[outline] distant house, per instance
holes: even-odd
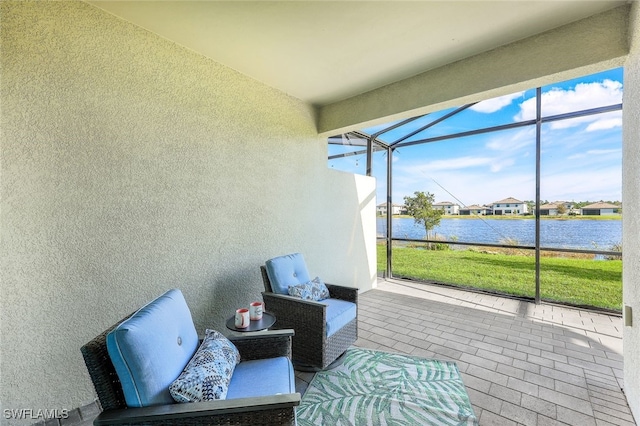
[[[472,205],[471,206],[463,207],[459,209],[459,214],[462,215],[478,215],[482,216],[487,215],[491,215],[492,211],[491,207],[486,206]]]
[[[572,204],[568,202],[556,201],[556,202],[540,205],[540,215],[544,215],[553,216],[560,214],[559,212],[560,206],[564,206],[564,212],[571,212]]]
[[[392,215],[398,215],[406,213],[406,207],[403,205],[393,203],[392,206]],[[383,203],[376,206],[376,211],[378,215],[383,215],[383,216],[387,214],[387,203]]]
[[[517,199],[510,197],[493,203],[492,204],[493,215],[521,215],[528,214],[528,207],[526,203]]]
[[[619,206],[613,204],[601,202],[597,202],[583,207],[580,210],[580,214],[587,216],[611,215],[619,213]]]
[[[460,206],[449,201],[445,201],[441,202],[435,203],[433,205],[434,210],[435,209],[444,211],[444,214],[449,215],[457,215],[459,214]]]
[[[553,216],[558,215],[558,208],[557,204],[553,203],[548,203],[550,204],[544,204],[540,206],[540,215],[542,215]]]

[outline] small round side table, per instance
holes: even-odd
[[[268,312],[263,312],[263,317],[259,320],[251,320],[249,326],[245,328],[239,328],[235,327],[235,315],[229,318],[226,323],[226,327],[232,331],[243,332],[252,332],[265,330],[271,327],[276,321],[276,316]]]

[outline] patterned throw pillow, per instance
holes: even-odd
[[[236,365],[240,360],[240,355],[236,347],[223,335],[217,331],[206,329],[206,336],[198,349],[181,374],[170,386],[169,391],[176,402],[195,402],[225,399],[231,378]]]
[[[329,292],[324,282],[318,277],[306,283],[302,284],[289,286],[288,291],[289,295],[300,298],[306,300],[311,300],[318,301],[323,300],[329,298]]]

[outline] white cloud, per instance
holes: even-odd
[[[511,104],[513,100],[519,98],[523,96],[524,92],[520,92],[511,94],[495,98],[482,101],[469,108],[477,112],[486,113],[492,113],[497,111]]]
[[[499,172],[503,170],[503,168],[511,166],[516,163],[515,162],[512,158],[504,158],[506,159],[502,159],[494,161],[491,165],[490,170],[495,173]]]
[[[606,130],[618,127],[622,127],[622,117],[611,118],[603,119],[596,121],[590,124],[586,129],[587,132],[601,130]]]
[[[404,195],[413,195],[414,191],[426,191],[434,194],[437,201],[459,201],[465,205],[489,203],[512,196],[521,200],[531,200],[535,198],[535,173],[523,171],[503,175],[499,173],[489,175],[481,171],[474,173],[460,173],[456,171],[446,171],[432,176],[425,174],[394,176],[394,202],[402,203]],[[598,168],[596,172],[588,167],[581,170],[568,170],[542,176],[541,199],[575,201],[621,199],[621,170],[616,167]]]
[[[442,160],[438,160],[427,162],[419,166],[420,169],[426,172],[449,170],[457,170],[487,165],[492,163],[494,159],[487,157],[468,157],[462,157]]]
[[[564,120],[556,121],[551,123],[551,130],[557,130],[571,128],[584,124],[588,124],[586,131],[590,132],[600,130],[607,130],[618,127],[622,127],[622,111],[613,111],[608,113],[599,114],[580,117]]]
[[[602,199],[607,200],[621,200],[621,172],[619,167],[610,167],[605,169],[600,169],[595,173],[591,170],[586,169],[579,172],[575,171],[550,175],[543,175],[541,179],[541,198],[552,200],[571,200],[575,201],[598,200]]]
[[[599,149],[589,150],[588,149],[587,154],[592,155],[598,155],[598,156],[606,154],[617,153],[621,153],[621,149],[615,149]]]
[[[466,205],[490,203],[511,196],[521,199],[533,199],[535,195],[535,176],[530,173],[518,172],[503,176],[499,174],[493,175],[488,175],[482,171],[475,173],[460,173],[456,171],[445,171],[433,176],[425,174],[416,174],[394,177],[394,202],[402,203],[405,195],[413,195],[414,191],[424,191],[434,193],[436,201],[450,201]]]
[[[393,197],[395,202],[402,202],[403,195],[412,195],[414,191],[426,191],[434,193],[437,201],[460,201],[467,205],[488,203],[511,196],[522,200],[535,198],[535,166],[533,158],[523,163],[522,158],[528,155],[532,157],[535,153],[535,125],[524,128],[484,135],[467,149],[461,150],[452,147],[449,155],[461,155],[453,158],[431,157],[431,161],[421,163],[419,157],[401,155],[401,164],[394,166]],[[620,199],[621,176],[620,167],[621,150],[613,132],[605,131],[620,128],[622,121],[621,110],[608,113],[555,122],[544,125],[543,148],[542,198],[552,200],[577,200]],[[622,83],[607,80],[603,82],[582,84],[570,89],[556,89],[542,95],[543,111],[546,116],[620,103],[622,99]],[[471,108],[479,112],[487,112],[503,108],[522,94],[516,94],[482,102]],[[516,120],[535,118],[535,98],[519,103],[521,110]],[[555,133],[550,130],[566,127],[573,127],[579,124],[592,133],[564,131]]]
[[[510,151],[510,152],[517,151],[528,146],[532,146],[535,142],[535,128],[523,128],[514,133],[506,133],[501,132],[493,134],[490,140],[485,145],[488,149],[501,152],[505,152]]]
[[[542,109],[544,116],[552,116],[565,113],[621,103],[623,87],[621,82],[610,80],[604,80],[603,82],[583,83],[578,84],[572,89],[566,89],[555,88],[542,94]],[[521,111],[513,118],[517,121],[536,119],[536,101],[535,97],[526,100],[520,104]],[[585,122],[594,122],[602,119],[602,115],[595,115],[569,120],[563,120],[551,123],[552,128],[565,128],[575,126]]]
[[[621,149],[595,149],[593,150],[589,150],[584,153],[575,154],[566,158],[570,160],[581,159],[590,156],[595,156],[600,157],[611,154],[621,154]]]
[[[620,154],[623,150],[616,148],[612,149],[591,149],[587,151],[587,155],[595,155],[599,157],[609,154]]]

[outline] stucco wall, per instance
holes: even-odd
[[[634,415],[636,422],[640,422],[640,216],[626,213],[623,217],[623,304],[632,308],[633,325],[623,329],[624,387],[628,402]],[[634,2],[631,10],[630,39],[630,54],[625,64],[624,77],[623,133],[623,203],[628,206],[636,206],[640,204],[640,3]]]
[[[114,322],[170,287],[182,288],[199,330],[209,327],[221,328],[232,309],[259,297],[262,289],[259,267],[269,257],[300,250],[308,258],[310,272],[331,281],[366,289],[375,284],[375,180],[332,171],[326,167],[326,139],[317,136],[312,109],[303,103],[86,4],[77,2],[1,2],[2,71],[1,98],[2,163],[1,202],[2,261],[0,399],[3,409],[71,409],[93,401],[94,393],[78,348]]]

